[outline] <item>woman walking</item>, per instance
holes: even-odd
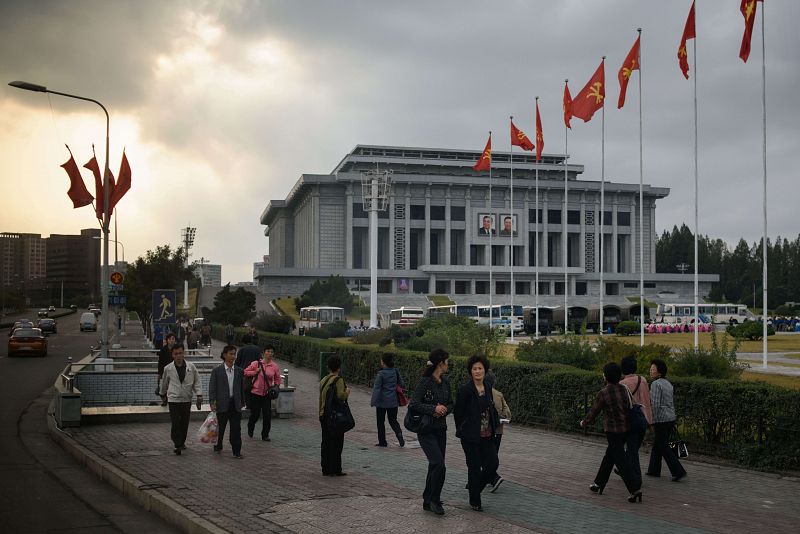
[[[262,441],[271,441],[269,435],[271,428],[271,419],[272,415],[271,406],[270,388],[276,387],[280,388],[281,382],[281,376],[279,368],[273,360],[274,347],[268,342],[265,346],[262,358],[252,362],[244,371],[244,375],[248,377],[254,377],[248,403],[250,410],[250,416],[248,420],[248,436],[253,439],[255,426],[259,419],[263,414],[261,437]]]
[[[499,424],[499,418],[493,402],[492,388],[484,379],[490,364],[484,355],[473,355],[468,361],[467,366],[471,380],[459,388],[457,395],[454,414],[456,426],[456,436],[460,438],[468,469],[469,504],[474,511],[482,511],[481,494],[486,485],[493,483],[497,474],[498,462],[495,434]]]
[[[667,371],[667,365],[663,360],[655,359],[651,361],[650,375],[653,380],[650,386],[650,397],[652,408],[652,418],[655,435],[647,475],[650,476],[659,477],[661,472],[661,461],[663,457],[672,475],[672,481],[677,482],[686,476],[686,472],[672,449],[668,445],[669,437],[675,425],[676,419],[673,397],[673,385],[666,379]]]
[[[428,468],[423,496],[423,509],[439,515],[445,514],[441,502],[441,491],[444,484],[446,471],[445,462],[446,438],[447,432],[446,417],[453,409],[452,397],[449,382],[444,375],[449,369],[449,354],[441,349],[434,349],[429,355],[425,370],[415,390],[409,405],[409,410],[416,413],[430,416],[430,428],[425,432],[418,434],[418,440],[428,460]]]
[[[636,374],[637,366],[637,358],[632,355],[622,359],[620,363],[623,377],[619,382],[630,391],[633,403],[640,406],[647,423],[640,429],[630,428],[626,440],[626,454],[631,470],[631,475],[641,482],[641,473],[639,457],[639,450],[643,442],[648,426],[652,424],[652,415],[650,395],[646,379]]]
[[[592,406],[585,418],[580,422],[580,426],[585,427],[593,421],[602,410],[604,417],[604,430],[607,437],[608,445],[593,484],[590,485],[590,490],[601,495],[610,476],[613,466],[616,466],[618,471],[630,494],[628,501],[633,503],[642,501],[641,483],[636,481],[630,472],[624,449],[626,435],[628,431],[627,412],[630,406],[630,397],[627,389],[619,383],[622,373],[619,365],[613,362],[605,365],[602,371],[607,385],[598,393]]]
[[[376,376],[370,405],[376,408],[378,439],[377,447],[387,447],[386,435],[384,422],[387,416],[390,426],[395,433],[400,447],[404,447],[405,442],[402,434],[402,430],[397,420],[399,402],[396,387],[406,387],[398,370],[394,368],[393,358],[392,354],[383,354],[381,358],[381,367]]]
[[[320,381],[319,413],[322,430],[321,455],[321,464],[323,476],[343,476],[347,474],[342,471],[341,458],[343,447],[344,433],[331,431],[326,428],[325,414],[326,402],[330,388],[334,388],[334,395],[341,401],[347,400],[350,392],[340,375],[341,361],[338,357],[332,356],[327,361],[328,375]]]

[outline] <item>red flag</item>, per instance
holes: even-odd
[[[567,81],[565,81],[565,85],[563,99],[563,106],[564,118],[565,126],[571,129],[570,121],[573,115],[572,112],[573,101],[569,90]]]
[[[70,179],[70,187],[67,193],[73,204],[74,209],[91,204],[93,200],[93,196],[89,192],[86,187],[74,158],[69,147],[65,145],[70,153],[70,157],[68,161],[61,165],[67,173]]]
[[[750,52],[751,40],[755,19],[757,9],[756,5],[756,1],[763,1],[761,0],[741,0],[740,10],[745,20],[745,26],[739,57],[745,62],[747,62]]]
[[[511,138],[511,144],[520,147],[524,150],[530,151],[534,149],[534,145],[523,131],[518,129],[513,123],[513,119],[510,124]]]
[[[696,38],[695,27],[695,6],[693,2],[688,15],[678,52],[679,65],[685,78],[689,79],[689,68],[686,44],[687,40]]]
[[[639,70],[640,62],[640,35],[626,57],[618,73],[618,77],[620,84],[620,93],[618,101],[618,110],[624,106],[628,82],[633,70]]]
[[[543,149],[544,144],[543,137],[543,132],[539,109],[537,99],[536,104],[536,160],[539,161],[541,160],[541,156]]]
[[[476,171],[485,171],[490,170],[491,166],[491,134],[490,132],[486,146],[480,158],[472,168]]]
[[[110,211],[113,211],[116,205],[119,201],[127,192],[131,187],[131,171],[124,149],[118,178],[112,192],[109,204],[110,204]]]
[[[95,155],[93,155],[92,159],[83,166],[92,171],[95,181],[95,205],[96,215],[98,219],[102,220],[104,213],[104,200],[103,179],[101,176],[101,172]],[[109,199],[113,195],[114,187],[114,179],[109,170]]]
[[[572,115],[588,122],[596,111],[604,106],[605,93],[604,74],[604,59],[601,63],[591,78],[580,92],[576,95],[572,105]]]

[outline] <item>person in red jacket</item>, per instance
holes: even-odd
[[[271,441],[269,435],[271,428],[271,405],[270,388],[274,386],[281,387],[281,374],[278,366],[272,359],[274,352],[274,346],[267,342],[261,358],[250,363],[244,371],[244,376],[254,377],[253,384],[249,397],[248,403],[250,410],[250,416],[248,422],[248,437],[253,437],[256,424],[263,413],[261,437],[262,441]]]

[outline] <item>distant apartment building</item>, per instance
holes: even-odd
[[[27,302],[38,302],[43,296],[42,292],[46,290],[46,244],[40,234],[5,232],[0,235],[0,285],[9,291],[23,296]]]
[[[199,263],[194,266],[193,271],[196,277],[200,278],[203,287],[221,287],[221,274],[222,266],[219,264]]]
[[[101,268],[100,261],[101,231],[97,229],[82,229],[79,235],[72,235],[52,234],[45,240],[47,244],[47,286],[52,298],[60,297],[62,284],[66,306],[73,303],[84,304],[91,302],[100,303],[101,287]]]
[[[261,262],[253,262],[253,279],[256,286],[257,284],[257,279],[260,271],[269,267],[269,263],[270,257],[269,255],[264,255]]]

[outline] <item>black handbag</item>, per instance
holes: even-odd
[[[677,458],[687,458],[689,454],[688,448],[686,442],[681,439],[676,429],[673,429],[673,439],[669,442],[668,446],[675,454]]]
[[[648,424],[641,405],[634,403],[632,395],[628,389],[629,397],[629,407],[627,411],[627,420],[630,430],[631,431],[643,434],[647,430]],[[639,377],[639,381],[633,393],[637,392],[641,384],[641,377]]]
[[[324,414],[324,420],[326,431],[332,434],[343,434],[355,427],[355,421],[347,401],[338,399],[335,390],[336,383],[341,377],[336,377],[333,381],[329,383],[329,388],[326,399]]]
[[[277,384],[273,384],[275,385],[270,386],[267,391],[267,395],[270,400],[274,400],[278,398],[280,391],[279,387]]]

